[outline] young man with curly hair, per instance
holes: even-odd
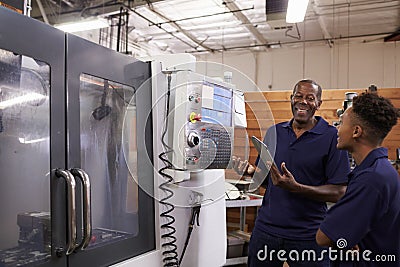
[[[348,249],[355,248],[359,250],[359,261],[350,261],[351,266],[400,266],[400,184],[399,175],[389,162],[386,148],[381,147],[381,143],[395,124],[399,116],[399,110],[394,107],[389,100],[372,93],[364,93],[354,98],[352,107],[348,108],[341,117],[338,129],[338,149],[346,149],[352,154],[357,166],[349,175],[349,183],[345,195],[329,210],[316,235],[317,243],[322,246],[335,246],[342,249]],[[344,263],[337,263],[338,266],[349,265]],[[390,258],[390,262],[381,260]]]

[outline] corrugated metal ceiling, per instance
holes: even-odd
[[[44,12],[33,11],[32,16],[43,20],[43,13],[47,14],[49,23],[53,24],[65,19],[74,20],[83,15],[88,16],[94,15],[107,16],[118,14],[121,7],[129,11],[129,42],[137,47],[172,53],[186,52],[198,53],[216,52],[243,49],[261,51],[271,49],[271,47],[296,45],[306,42],[326,42],[330,44],[342,40],[352,40],[357,37],[362,37],[363,41],[382,39],[399,28],[399,17],[400,5],[399,1],[391,0],[376,1],[370,0],[310,0],[306,16],[305,22],[296,24],[287,24],[284,19],[284,13],[280,16],[266,15],[265,0],[208,0],[196,1],[192,0],[134,1],[112,1],[32,0],[43,4]]]

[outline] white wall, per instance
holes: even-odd
[[[350,43],[338,40],[330,48],[327,44],[299,44],[295,47],[283,47],[269,50],[265,52],[231,52],[197,55],[197,61],[208,61],[206,65],[210,66],[206,71],[206,75],[223,77],[223,71],[230,68],[239,70],[233,76],[233,82],[240,89],[244,91],[253,91],[257,90],[252,81],[263,91],[274,90],[290,90],[296,82],[303,78],[310,78],[315,80],[325,89],[367,88],[371,84],[375,84],[379,88],[389,88],[398,87],[400,82],[400,46],[395,42],[384,43],[382,40],[373,42],[354,41]],[[211,62],[217,62],[219,67],[215,67]]]
[[[245,91],[256,91],[257,89],[255,83],[257,79],[257,55],[249,52],[240,52],[238,53],[229,53],[228,55],[224,53],[206,54],[201,56],[197,56],[197,60],[196,71],[211,77],[218,77],[223,78],[224,71],[229,71],[233,73],[232,83],[238,86],[236,87]],[[203,61],[205,63],[198,63]]]

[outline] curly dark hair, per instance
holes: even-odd
[[[362,93],[362,94],[353,98],[352,111],[356,116],[363,126],[367,128],[367,136],[374,141],[381,142],[385,138],[392,128],[397,122],[398,117],[400,117],[400,113],[398,109],[393,106],[389,99],[381,97],[374,93]]]

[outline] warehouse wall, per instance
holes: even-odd
[[[396,88],[400,86],[400,46],[395,42],[383,43],[382,40],[374,42],[365,42],[360,40],[351,43],[337,41],[331,48],[326,44],[317,43],[299,44],[295,47],[285,47],[270,49],[266,52],[231,52],[197,55],[198,61],[216,62],[235,68],[244,74],[233,76],[233,83],[244,91],[257,91],[257,87],[243,78],[247,77],[255,83],[261,91],[277,90],[286,90],[293,87],[297,80],[307,77],[314,79],[320,83],[322,87],[327,89],[358,88],[366,88],[371,84],[375,84],[379,87],[386,88]],[[206,74],[210,76],[223,76],[224,70],[222,66],[220,69],[210,68]]]

